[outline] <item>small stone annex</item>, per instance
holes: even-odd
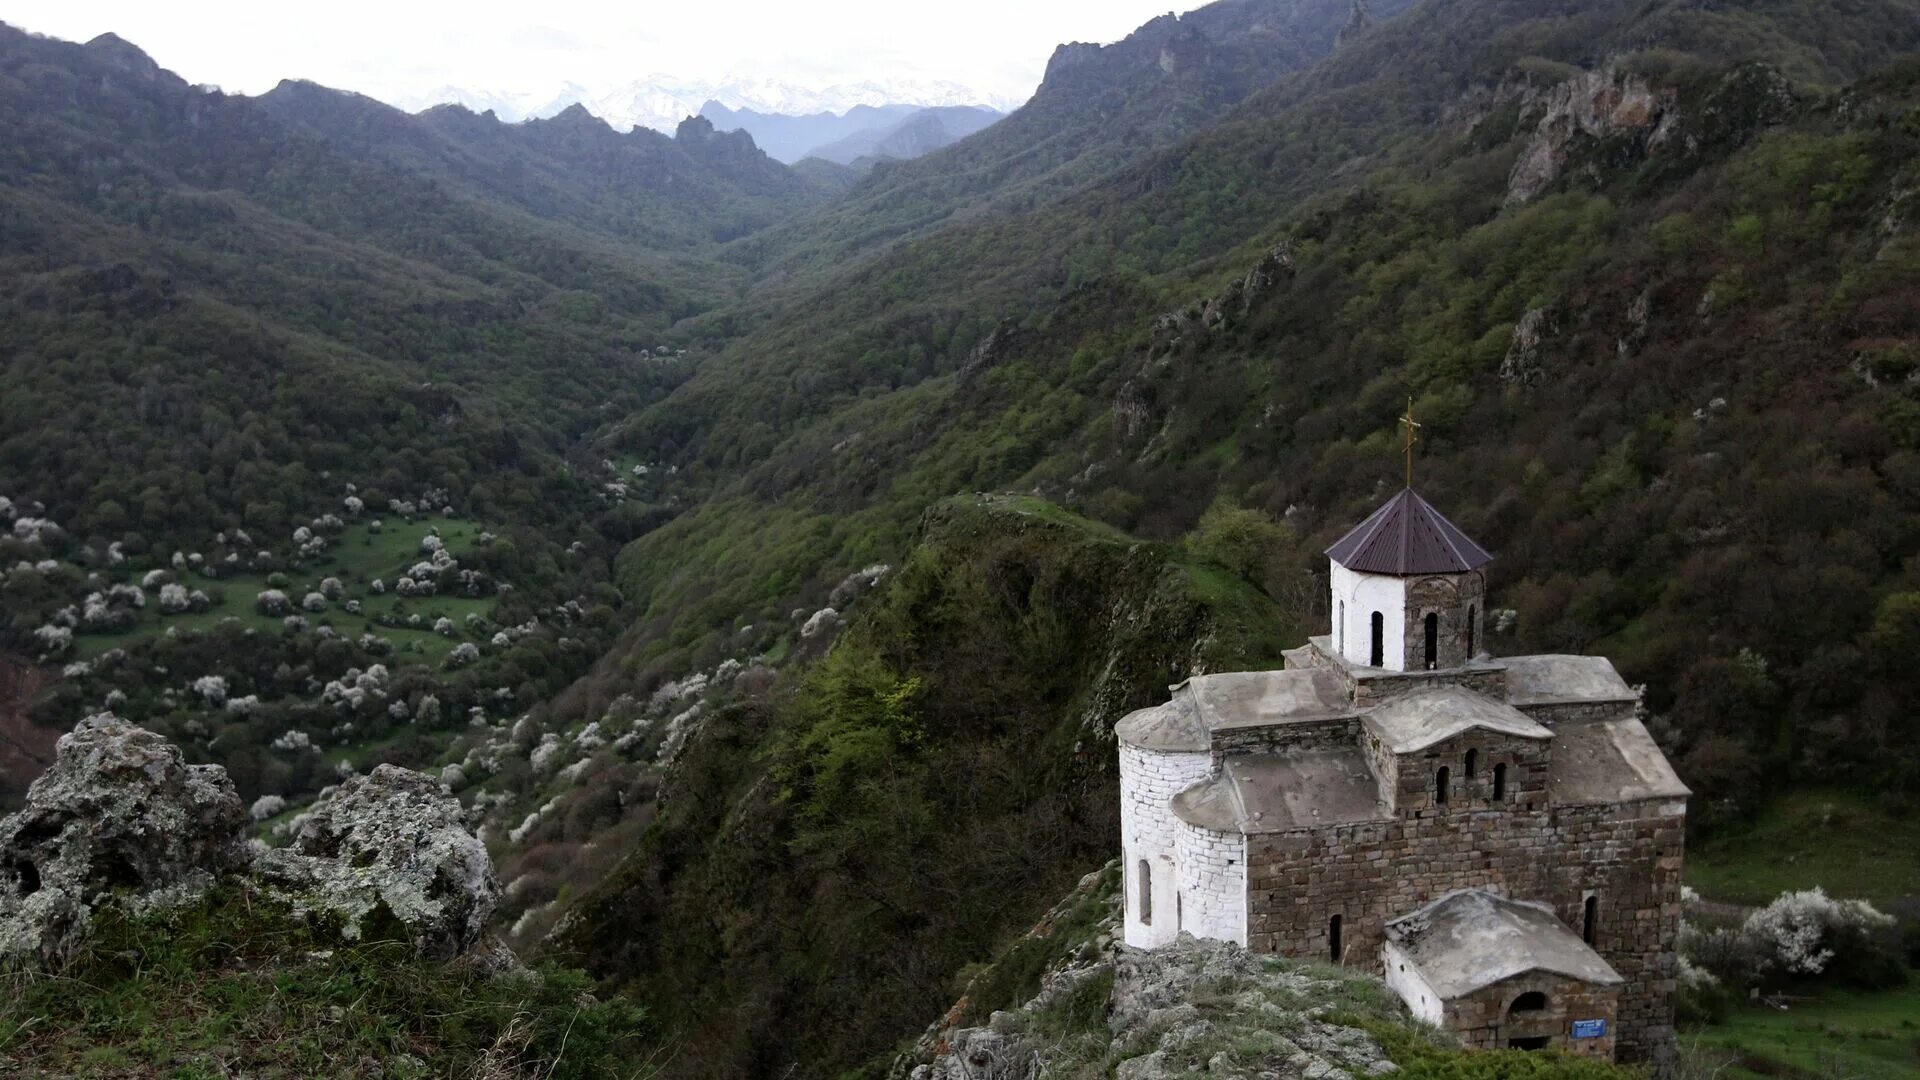
[[[1174,686],[1168,702],[1130,714],[1118,723],[1127,944],[1152,949],[1185,934],[1240,943],[1258,952],[1358,966],[1383,976],[1414,1013],[1482,1048],[1555,1048],[1611,1060],[1669,1061],[1687,790],[1637,716],[1638,695],[1603,657],[1556,655],[1491,658],[1484,649],[1485,567],[1492,557],[1408,487],[1330,548],[1332,628],[1286,655],[1285,670],[1200,675]]]

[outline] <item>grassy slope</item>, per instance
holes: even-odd
[[[1758,1080],[1763,1077],[1817,1078],[1844,1077],[1850,1080],[1901,1080],[1920,1074],[1920,983],[1899,990],[1872,992],[1832,990],[1813,1000],[1795,1000],[1785,1008],[1754,1006],[1739,1009],[1725,1022],[1682,1036],[1694,1060],[1725,1070],[1715,1074],[1733,1080]]]
[[[1885,908],[1898,901],[1920,899],[1920,819],[1890,815],[1864,795],[1819,789],[1789,792],[1762,811],[1756,820],[1692,846],[1687,855],[1687,882],[1707,898],[1743,904],[1763,904],[1783,892],[1820,886],[1833,896],[1866,898]]]
[[[409,1080],[454,1076],[632,1077],[645,1071],[634,1044],[645,1018],[629,1003],[587,997],[582,974],[548,966],[524,977],[494,978],[468,966],[421,961],[403,943],[375,934],[349,944],[289,922],[266,901],[235,886],[187,909],[130,922],[109,916],[100,925],[87,953],[58,973],[0,972],[0,1072],[28,1077],[145,1078],[380,1076]]]

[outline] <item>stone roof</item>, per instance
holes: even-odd
[[[1165,704],[1131,713],[1116,724],[1116,736],[1124,743],[1148,749],[1167,751],[1200,751],[1209,749],[1211,732],[1224,729],[1273,726],[1354,716],[1343,679],[1331,670],[1312,668],[1199,675],[1173,687],[1171,699]]]
[[[1415,912],[1387,923],[1386,935],[1417,968],[1425,981],[1443,1001],[1455,999],[1506,979],[1532,971],[1545,971],[1590,984],[1619,985],[1625,980],[1546,906],[1509,900],[1482,890],[1470,889],[1447,894]]]
[[[1177,688],[1170,700],[1159,705],[1135,711],[1122,718],[1115,726],[1116,738],[1122,743],[1146,749],[1167,752],[1205,752],[1211,746],[1206,726],[1200,720],[1189,696],[1179,692]]]
[[[1469,572],[1487,563],[1493,557],[1410,488],[1405,488],[1324,552],[1329,558],[1351,571],[1405,576],[1424,574]]]
[[[1323,668],[1211,674],[1191,678],[1183,686],[1200,720],[1209,731],[1237,727],[1260,727],[1354,716],[1345,682],[1334,672]]]
[[[1470,690],[1453,686],[1440,686],[1399,695],[1361,715],[1364,724],[1392,753],[1412,753],[1468,730],[1481,729],[1522,738],[1545,740],[1553,738],[1553,731],[1514,708]]]
[[[1606,804],[1656,798],[1684,798],[1691,792],[1679,779],[1669,762],[1639,719],[1629,718],[1561,724],[1554,728],[1548,791],[1553,802],[1565,805]]]
[[[1532,655],[1501,658],[1507,670],[1508,702],[1517,706],[1587,702],[1638,701],[1638,695],[1625,681],[1607,658],[1600,656],[1570,655]]]
[[[1259,833],[1390,819],[1379,801],[1378,785],[1359,748],[1343,747],[1297,748],[1288,752],[1228,756],[1219,774],[1173,797],[1174,813],[1189,824],[1220,832]]]

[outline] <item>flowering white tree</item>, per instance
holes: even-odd
[[[434,632],[441,635],[450,637],[454,635],[456,631],[455,625],[448,617],[440,617],[435,622],[433,628]]]
[[[185,586],[177,583],[168,583],[160,586],[158,602],[161,612],[168,614],[178,614],[188,611],[191,605],[189,593]]]
[[[355,495],[347,495],[343,501],[343,506],[349,516],[358,516],[364,511],[365,502]]]
[[[327,597],[320,592],[308,592],[301,601],[301,607],[310,612],[320,612],[325,611],[328,605]]]
[[[463,642],[455,647],[448,656],[446,666],[450,668],[462,667],[475,661],[479,658],[478,648],[471,642]]]
[[[142,576],[141,587],[146,590],[155,590],[168,581],[171,575],[164,569],[152,569]]]
[[[51,624],[39,626],[34,632],[34,636],[41,644],[46,656],[51,657],[58,656],[66,652],[72,645],[73,635],[72,628]]]
[[[1808,891],[1786,893],[1747,917],[1741,931],[1756,949],[1764,965],[1775,966],[1792,975],[1817,975],[1823,973],[1839,948],[1868,941],[1873,935],[1893,928],[1895,920],[1863,900],[1838,900],[1828,897],[1820,886]]]
[[[210,706],[221,707],[226,704],[228,691],[227,682],[223,676],[207,675],[194,680],[190,685],[190,689],[204,700]]]
[[[256,594],[256,606],[261,613],[268,615],[282,615],[287,611],[289,602],[286,593],[278,589],[268,589]]]

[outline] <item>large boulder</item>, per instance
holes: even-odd
[[[81,940],[95,909],[115,896],[150,903],[196,897],[218,876],[244,862],[245,807],[223,768],[187,765],[178,749],[160,736],[105,712],[85,719],[57,742],[55,763],[31,786],[23,809],[0,822],[0,964],[60,964]]]
[[[369,774],[353,778],[301,819],[290,847],[260,853],[254,870],[267,889],[303,915],[336,920],[345,936],[356,939],[374,922],[393,920],[426,955],[444,958],[463,953],[479,940],[498,899],[498,884],[484,846],[466,829],[459,801],[443,795],[437,782],[419,773],[385,764]]]

